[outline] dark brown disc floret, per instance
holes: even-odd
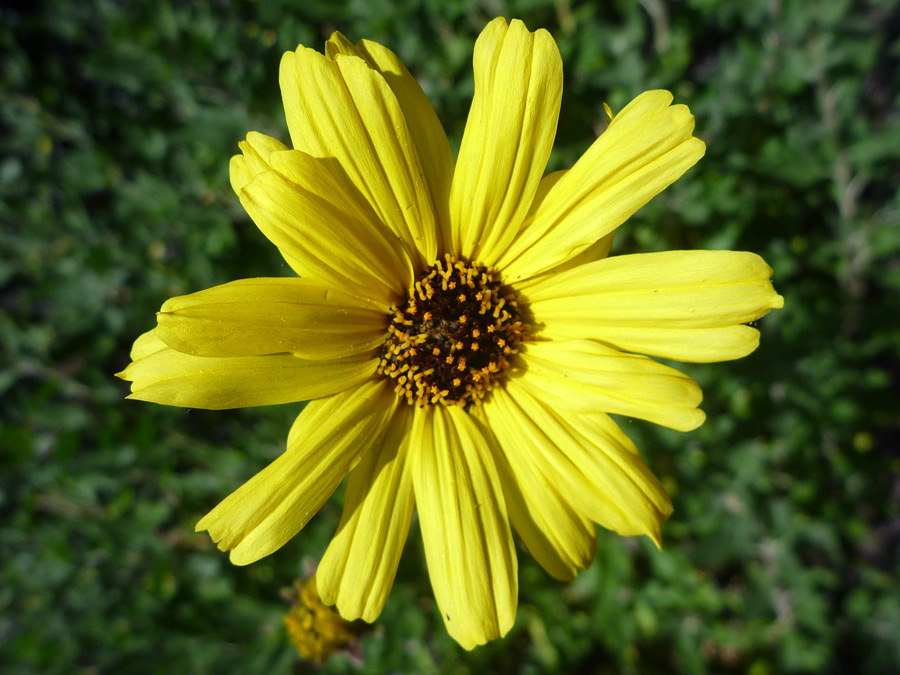
[[[378,372],[394,380],[396,393],[409,404],[426,407],[437,404],[465,406],[480,403],[508,368],[510,356],[517,352],[517,346],[529,327],[522,323],[516,295],[503,287],[490,267],[461,261],[448,254],[418,276],[405,304],[393,307],[389,334],[383,348]]]

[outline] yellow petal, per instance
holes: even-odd
[[[570,340],[527,343],[521,354],[524,365],[520,383],[534,394],[552,402],[562,410],[582,412],[606,412],[639,418],[682,431],[691,431],[704,422],[705,414],[696,407],[702,399],[702,391],[695,381],[679,371],[643,356],[624,353],[591,340]]]
[[[536,284],[551,276],[575,267],[607,257],[611,251],[616,231],[612,231],[591,245],[579,254],[569,259],[565,262],[542,274],[528,279],[517,284],[517,290],[524,288],[529,288],[532,284]],[[523,226],[524,231],[533,221],[532,217],[539,208],[552,187],[567,173],[564,169],[547,175],[541,180],[528,217]]]
[[[592,338],[625,350],[692,362],[709,362],[739,358],[753,351],[758,344],[758,331],[742,324],[759,319],[769,311],[783,306],[783,298],[775,292],[770,281],[772,270],[758,255],[745,252],[717,251],[673,251],[657,253],[615,256],[548,277],[525,290],[542,337],[557,339],[572,337]]]
[[[521,21],[515,20],[508,26],[503,18],[497,18],[488,24],[476,42],[474,58],[475,92],[461,145],[451,190],[450,207],[453,252],[485,264],[493,264],[515,236],[523,222],[537,190],[555,138],[563,81],[561,58],[552,37],[543,29],[531,34]]]
[[[405,118],[395,95],[382,76],[358,57],[336,54],[332,60],[313,50],[301,47],[295,52],[286,52],[281,61],[280,81],[287,122],[294,148],[319,158],[328,158],[337,164],[373,208],[379,220],[411,249],[407,251],[420,267],[433,261],[437,253],[437,233],[429,190],[422,177],[423,170]]]
[[[694,119],[685,105],[670,106],[672,95],[664,91],[651,91],[641,95],[615,116],[608,128],[582,157],[549,192],[527,227],[498,262],[508,283],[534,276],[574,257],[614,230],[637,210],[678,178],[702,157],[706,149],[702,141],[692,137]]]
[[[309,403],[291,428],[285,453],[252,478],[218,505],[197,524],[197,531],[207,530],[222,551],[231,550],[231,561],[239,566],[249,564],[279,549],[302,528],[329,497],[346,474],[371,448],[379,443],[396,407],[396,397],[384,380],[373,380],[343,393]]]
[[[196,356],[216,357],[268,355],[288,352],[303,359],[334,359],[361,354],[379,347],[386,335],[386,308],[364,298],[330,288],[320,282],[294,278],[257,278],[236,281],[193,294],[173,298],[165,302],[158,316],[157,336],[173,349]]]
[[[412,268],[408,257],[396,239],[377,224],[369,206],[340,173],[340,168],[333,163],[319,160],[298,151],[285,151],[272,154],[269,159],[273,170],[257,174],[240,192],[241,202],[260,230],[289,258],[297,261],[308,275],[338,287],[362,294],[389,306],[397,295],[405,291],[412,279]]]
[[[269,157],[272,153],[288,150],[287,146],[276,139],[257,132],[249,132],[245,141],[239,142],[239,147],[243,153],[232,157],[229,164],[231,185],[236,195],[240,196],[242,190],[255,176],[264,171],[270,170]],[[312,276],[311,271],[300,262],[284,252],[280,251],[285,260],[297,274],[303,277]]]
[[[514,623],[517,600],[517,563],[499,478],[484,435],[470,416],[462,408],[439,406],[426,410],[416,407],[411,440],[413,451],[413,482],[429,573],[436,600],[449,634],[465,648],[469,649],[506,634]]]
[[[345,620],[363,619],[372,623],[381,612],[391,588],[412,518],[414,507],[409,449],[409,434],[412,411],[408,405],[400,405],[391,421],[382,443],[371,450],[350,473],[345,494],[342,518],[335,535],[319,564],[316,574],[317,588],[324,603],[336,606]]]
[[[258,132],[249,132],[246,139],[238,144],[243,153],[232,157],[229,165],[231,185],[236,195],[240,196],[241,190],[258,174],[270,169],[268,158],[274,152],[289,150],[281,141]]]
[[[138,340],[143,343],[133,351],[140,356],[117,376],[132,382],[129,398],[167,405],[205,409],[224,409],[277,404],[307,400],[333,394],[355,386],[370,378],[377,368],[378,359],[356,357],[332,360],[305,360],[286,354],[219,358],[191,356],[165,346],[158,337],[148,338],[144,335]],[[164,345],[148,353],[149,343]]]
[[[154,329],[143,334],[136,339],[130,353],[130,357],[132,361],[136,361],[157,352],[167,348],[167,346],[155,333]]]
[[[596,529],[593,523],[575,510],[568,499],[569,485],[553,479],[545,460],[530,447],[523,447],[520,420],[506,416],[509,405],[502,405],[497,401],[508,396],[503,389],[495,389],[485,405],[477,407],[471,414],[478,419],[484,419],[495,435],[497,443],[492,448],[511,522],[528,550],[541,566],[555,578],[566,581],[574,580],[578,569],[586,569],[592,561],[596,548]]]
[[[324,230],[332,232],[344,242],[345,251],[341,254],[357,258],[356,265],[369,272],[379,283],[386,284],[402,293],[406,293],[414,275],[412,264],[404,243],[380,223],[372,207],[348,179],[342,168],[330,159],[321,160],[297,150],[270,154],[271,168],[297,187],[302,194],[302,204],[318,211],[315,215],[305,213],[305,218],[311,218],[314,226],[297,227],[294,236],[315,239]]]
[[[360,57],[372,68],[381,74],[396,97],[404,116],[423,171],[423,176],[428,188],[442,241],[443,251],[449,244],[449,195],[454,166],[453,152],[443,128],[433,107],[421,87],[394,53],[380,44],[367,40],[360,40],[355,46],[337,31],[326,44],[326,56],[333,60],[337,53]]]
[[[520,463],[530,463],[544,471],[549,481],[564,490],[568,501],[577,512],[622,535],[647,535],[661,547],[661,525],[672,512],[671,502],[659,482],[643,462],[632,442],[607,415],[599,414],[571,414],[557,412],[533,395],[517,380],[509,380],[506,389],[507,395],[500,394],[486,409],[492,429],[500,442],[515,450],[517,457],[514,468]]]

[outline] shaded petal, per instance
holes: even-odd
[[[362,383],[373,375],[378,365],[378,358],[357,357],[331,360],[305,360],[286,354],[259,356],[217,358],[192,356],[169,348],[154,334],[145,334],[136,342],[133,353],[139,357],[117,376],[132,382],[129,398],[175,406],[205,409],[224,409],[277,404],[300,401],[331,395]]]
[[[354,45],[339,32],[335,32],[326,45],[326,56],[333,60],[338,53],[360,57],[383,77],[395,95],[404,116],[422,168],[424,181],[427,185],[441,238],[441,248],[445,250],[449,243],[449,195],[454,166],[454,157],[449,141],[434,109],[421,87],[402,62],[392,51],[377,43],[367,40],[361,40]]]
[[[568,170],[557,170],[544,176],[540,181],[528,213],[529,218],[523,224],[523,229],[527,228],[531,222],[531,218],[537,211],[551,190],[566,174]]]
[[[515,20],[508,26],[502,17],[490,22],[476,41],[474,57],[475,92],[461,145],[451,188],[450,207],[453,253],[489,265],[495,262],[513,239],[524,220],[541,180],[555,138],[563,82],[561,58],[552,37],[543,29],[531,34],[521,21]]]
[[[641,459],[634,445],[608,416],[601,414],[560,414],[543,403],[517,381],[510,380],[506,389],[507,395],[499,395],[486,410],[493,430],[500,443],[515,450],[519,462],[524,461],[543,468],[550,480],[565,490],[566,500],[581,514],[620,534],[627,535],[648,535],[661,548],[661,525],[672,512],[671,502],[659,482]]]
[[[587,337],[602,341],[621,349],[690,362],[708,362],[740,358],[756,349],[759,338],[757,330],[740,324],[758,319],[769,311],[783,306],[783,298],[775,292],[770,281],[772,270],[760,256],[746,252],[718,251],[672,251],[610,257],[548,278],[525,289],[536,324],[541,326],[541,338]]]
[[[218,505],[197,524],[196,531],[207,530],[222,551],[231,550],[230,560],[237,565],[249,564],[277,550],[296,534],[322,506],[346,474],[371,448],[379,443],[396,407],[396,396],[384,380],[375,380],[331,397],[310,402],[299,415],[290,432],[285,452]]]
[[[296,52],[286,52],[281,60],[280,81],[288,126],[294,148],[319,158],[333,158],[373,208],[379,220],[407,245],[409,254],[419,266],[433,261],[437,253],[437,233],[429,190],[423,178],[423,170],[405,118],[395,95],[382,76],[357,57],[337,53],[332,60],[313,50],[299,47]]]
[[[505,635],[514,623],[517,600],[517,563],[500,482],[486,440],[472,418],[459,407],[438,406],[428,409],[416,408],[411,441],[416,450],[413,454],[413,482],[429,573],[438,606],[450,635],[467,649]]]
[[[485,404],[473,409],[471,414],[477,419],[483,419],[490,427],[496,440],[492,448],[511,522],[528,550],[541,566],[555,578],[566,581],[574,580],[578,569],[586,569],[592,561],[596,548],[596,529],[593,523],[573,508],[567,496],[569,484],[559,480],[559,472],[553,472],[543,457],[526,444],[523,448],[520,420],[507,414],[510,405],[497,402],[509,396],[502,388],[496,388]]]
[[[387,305],[392,303],[396,295],[405,291],[413,277],[410,260],[396,238],[380,226],[370,207],[343,175],[334,160],[320,160],[298,151],[275,152],[268,157],[272,170],[257,174],[240,192],[241,202],[258,227],[282,252],[287,259],[297,261],[301,272],[322,280],[336,287],[363,294]]]
[[[386,308],[364,298],[331,288],[317,281],[293,278],[258,278],[235,281],[193,294],[173,298],[165,302],[158,316],[157,335],[170,347],[186,354],[211,357],[248,356],[289,353],[303,359],[335,359],[362,354],[379,346],[386,337]]]
[[[702,391],[694,380],[677,370],[643,356],[621,352],[593,341],[570,340],[526,343],[520,354],[525,366],[519,374],[522,386],[543,399],[550,399],[562,410],[581,412],[606,412],[640,418],[682,431],[690,431],[701,425],[706,415],[696,407],[702,399]]]
[[[705,154],[705,143],[693,137],[694,119],[685,105],[670,106],[672,95],[665,91],[651,91],[640,95],[613,118],[608,128],[566,174],[549,192],[528,226],[498,261],[498,267],[504,270],[506,282],[513,282],[541,273],[579,254],[599,239],[610,233],[642,206],[677,179]]]
[[[347,620],[363,619],[368,622],[374,621],[381,612],[388,597],[413,515],[414,503],[410,463],[408,459],[410,425],[413,411],[406,405],[399,405],[380,446],[372,449],[349,474],[341,522],[317,569],[316,582],[323,603],[336,605],[342,617]]]

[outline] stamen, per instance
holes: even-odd
[[[518,344],[527,334],[529,327],[523,324],[516,296],[501,284],[490,267],[461,261],[448,254],[418,276],[404,305],[391,307],[391,322],[378,369],[379,373],[394,380],[397,395],[409,404],[424,407],[437,404],[463,406],[480,404],[488,393],[500,380],[509,366],[509,358],[518,351]]]

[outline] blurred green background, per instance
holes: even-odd
[[[203,2],[85,0],[78,2],[12,2],[0,8],[0,350],[0,673],[285,673],[308,670],[285,639],[279,592],[319,559],[340,517],[340,492],[285,549],[247,568],[233,567],[193,525],[205,512],[279,453],[299,405],[223,412],[177,409],[124,400],[126,385],[112,376],[126,365],[131,341],[154,324],[154,312],[167,297],[243,277],[290,273],[242,210],[228,184],[228,160],[247,131],[260,130],[287,140],[277,81],[279,55],[299,42],[320,48],[333,30],[387,44],[402,57],[430,95],[455,146],[460,139],[473,87],[470,61],[474,39],[489,18],[502,14],[551,31],[563,55],[566,83],[553,169],[571,165],[602,128],[604,100],[616,111],[643,89],[666,87],[693,111],[709,152],[696,168],[619,230],[615,253],[696,247],[758,251],[771,264],[786,307],[762,320],[760,350],[738,362],[686,368],[704,387],[707,424],[688,435],[622,420],[676,504],[662,554],[647,541],[601,533],[595,564],[570,585],[554,582],[520,549],[520,603],[516,625],[506,638],[467,654],[448,637],[433,603],[417,526],[413,527],[391,599],[375,628],[362,642],[362,666],[337,655],[323,672],[802,673],[900,673],[900,396],[900,104],[900,3],[801,0],[685,1],[407,0]]]

